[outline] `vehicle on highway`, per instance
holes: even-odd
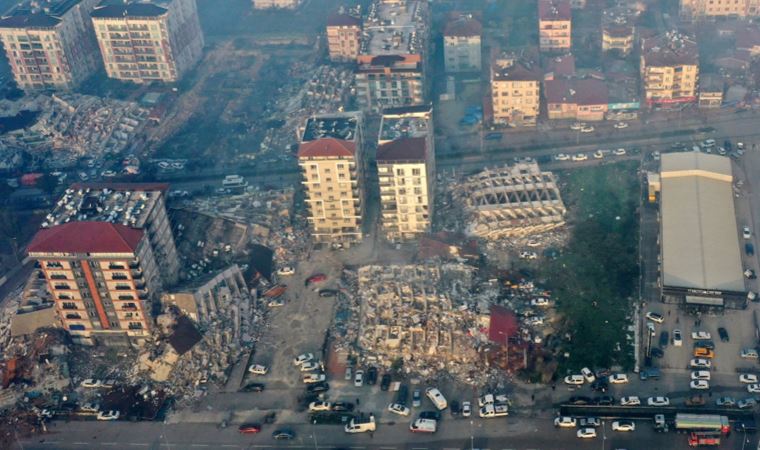
[[[564,378],[564,382],[569,385],[581,385],[583,384],[585,380],[583,376],[584,375],[580,375],[576,374],[577,375],[569,375]]]
[[[322,382],[326,380],[326,377],[324,373],[309,373],[304,375],[302,381],[306,384],[310,384]]]
[[[649,397],[647,400],[647,405],[650,406],[669,406],[670,402],[668,397],[660,396],[656,396],[658,397]]]
[[[709,382],[705,380],[692,380],[690,383],[690,389],[699,390],[705,390],[709,389]]]
[[[427,396],[438,410],[443,410],[447,408],[448,404],[447,400],[437,388],[433,387],[428,387],[425,392]]]
[[[359,387],[363,386],[364,382],[364,371],[360,369],[355,371],[354,378],[354,385],[355,387]]]
[[[733,397],[723,396],[725,397],[721,397],[716,400],[716,406],[732,407],[736,405],[736,401]]]
[[[387,408],[389,412],[402,416],[409,416],[411,412],[410,408],[398,403],[391,403]]]
[[[255,434],[260,432],[262,428],[260,424],[254,423],[244,423],[239,426],[239,433],[246,434]]]
[[[760,393],[760,384],[751,384],[747,385],[747,391],[750,393]]]
[[[486,134],[484,139],[487,140],[492,141],[501,140],[503,136],[503,133],[497,132],[493,132],[495,133],[490,133]]]
[[[288,276],[293,275],[295,274],[295,270],[293,267],[289,266],[285,266],[283,267],[282,267],[277,270],[277,274],[281,276]]]
[[[304,283],[305,283],[306,288],[312,284],[322,282],[327,280],[327,275],[320,273],[311,276],[306,279]]]
[[[736,406],[741,409],[748,409],[753,408],[756,406],[757,402],[754,398],[748,398],[737,401]]]
[[[742,234],[743,238],[747,240],[751,239],[752,234],[749,226],[745,225],[742,229]]]
[[[575,418],[567,416],[562,416],[554,418],[554,426],[561,428],[574,428],[577,426],[577,422]]]
[[[97,414],[97,420],[104,421],[109,421],[118,420],[120,416],[120,412],[115,410],[111,410],[107,411],[102,411]]]
[[[581,373],[583,376],[586,382],[590,383],[594,382],[596,378],[594,374],[588,367],[585,367],[581,369]]]
[[[310,361],[305,363],[300,366],[300,371],[302,372],[306,372],[318,370],[321,368],[321,364],[317,361]]]
[[[299,355],[295,358],[294,359],[294,365],[299,366],[311,361],[314,359],[314,355],[311,353],[306,353]]]
[[[623,148],[619,148],[612,151],[613,155],[618,156],[622,156],[626,155],[626,150]]]
[[[574,154],[571,159],[575,162],[579,162],[588,160],[588,156],[584,153],[576,153],[578,154]]]
[[[471,403],[468,401],[464,401],[462,404],[462,416],[465,417],[470,417],[472,409]]]
[[[431,419],[418,418],[410,424],[410,432],[435,433],[437,430],[437,420]]]
[[[264,391],[265,387],[265,385],[261,383],[250,383],[246,385],[241,389],[241,392],[260,392]]]
[[[711,378],[710,372],[705,370],[701,370],[699,371],[692,371],[691,374],[691,380],[704,380],[709,381]]]
[[[328,391],[330,387],[328,383],[326,382],[318,382],[320,383],[309,384],[307,387],[307,392],[310,393],[319,393]]]
[[[293,430],[286,428],[276,429],[272,434],[272,438],[276,440],[292,440],[297,436]]]
[[[641,405],[641,402],[638,396],[625,396],[620,399],[620,405],[623,406],[637,406]]]
[[[581,134],[582,133],[590,133],[594,131],[596,129],[592,126],[585,126],[580,129]]]
[[[555,154],[554,159],[557,161],[567,161],[571,159],[570,155],[564,154],[565,153],[561,153],[556,155]]]
[[[628,127],[628,123],[624,122],[617,122],[613,125],[615,129],[623,129]]]
[[[703,331],[693,331],[691,334],[692,339],[699,340],[709,340],[711,339],[711,335],[709,332]]]
[[[626,374],[617,373],[612,375],[608,378],[610,384],[624,384],[629,382],[629,380]]]
[[[673,345],[677,347],[681,347],[683,344],[683,340],[681,330],[677,329],[676,329],[674,330],[673,331]]]
[[[654,312],[650,311],[648,312],[647,312],[645,317],[649,320],[650,320],[657,323],[663,323],[664,321],[664,316],[661,314]]]
[[[249,366],[248,372],[255,375],[266,375],[269,369],[265,366],[257,364],[256,364]]]
[[[584,417],[586,418],[581,418],[578,423],[580,428],[593,427],[597,427],[601,425],[601,422],[599,418],[591,417]]]
[[[744,373],[739,375],[739,379],[740,383],[750,384],[754,383],[758,383],[758,376],[754,374],[748,374]]]
[[[635,422],[628,420],[618,420],[612,422],[612,430],[622,432],[635,431]]]
[[[756,349],[752,348],[745,348],[741,350],[740,355],[741,358],[750,359],[758,359],[758,353]]]
[[[318,401],[314,401],[309,404],[308,409],[310,412],[325,411],[330,411],[332,407],[331,403],[330,402]]]
[[[603,150],[598,149],[592,153],[592,157],[595,159],[603,159],[604,157],[604,153],[601,151]]]
[[[584,429],[579,429],[576,434],[577,437],[583,439],[587,439],[596,438],[597,434],[596,435],[596,430],[593,428],[582,428]]]
[[[718,333],[721,341],[724,342],[729,342],[730,338],[728,333],[726,329],[722,327],[718,327]]]

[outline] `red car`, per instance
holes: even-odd
[[[313,275],[306,279],[305,284],[305,286],[308,286],[314,283],[322,282],[326,280],[327,280],[327,275],[320,273]]]
[[[240,425],[239,430],[240,433],[245,434],[252,434],[259,433],[261,430],[261,425],[253,423],[249,423],[251,424],[244,424]]]

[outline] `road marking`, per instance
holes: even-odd
[[[102,442],[101,444],[105,446],[114,446],[118,444],[114,442],[113,442]]]
[[[237,448],[237,445],[227,444],[223,444],[222,447],[228,447]]]

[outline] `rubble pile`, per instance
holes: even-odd
[[[479,346],[486,343],[479,331],[487,317],[479,313],[478,302],[471,292],[475,267],[463,264],[427,264],[423,265],[363,266],[358,271],[359,294],[361,298],[358,345],[362,352],[362,359],[388,369],[393,365],[395,360],[402,357],[404,371],[427,377],[435,376],[441,371],[465,383],[480,383],[478,372],[483,375]]]
[[[107,152],[118,153],[125,149],[127,145],[144,124],[148,115],[148,110],[140,107],[137,103],[77,94],[62,94],[26,96],[17,101],[0,100],[0,116],[13,116],[22,111],[39,111],[35,124],[28,127],[0,135],[0,148],[14,148],[32,152],[53,149],[58,150],[51,156],[63,167],[82,156],[98,157]]]
[[[552,173],[540,170],[538,164],[534,163],[521,163],[496,169],[487,169],[456,184],[452,195],[454,204],[464,205],[468,219],[466,230],[467,234],[490,240],[497,240],[505,237],[528,236],[542,233],[563,226],[566,210],[561,198],[559,189]]]

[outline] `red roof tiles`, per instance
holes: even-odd
[[[352,142],[331,138],[323,138],[314,141],[306,142],[300,144],[298,154],[298,158],[315,157],[353,157],[356,150],[356,144]]]
[[[144,234],[142,230],[132,228],[119,224],[104,222],[81,221],[68,223],[48,228],[39,230],[27,248],[28,253],[133,253],[136,249]]]
[[[425,138],[421,137],[413,138],[402,138],[384,144],[378,147],[376,157],[377,161],[424,161],[426,153],[426,145]]]

